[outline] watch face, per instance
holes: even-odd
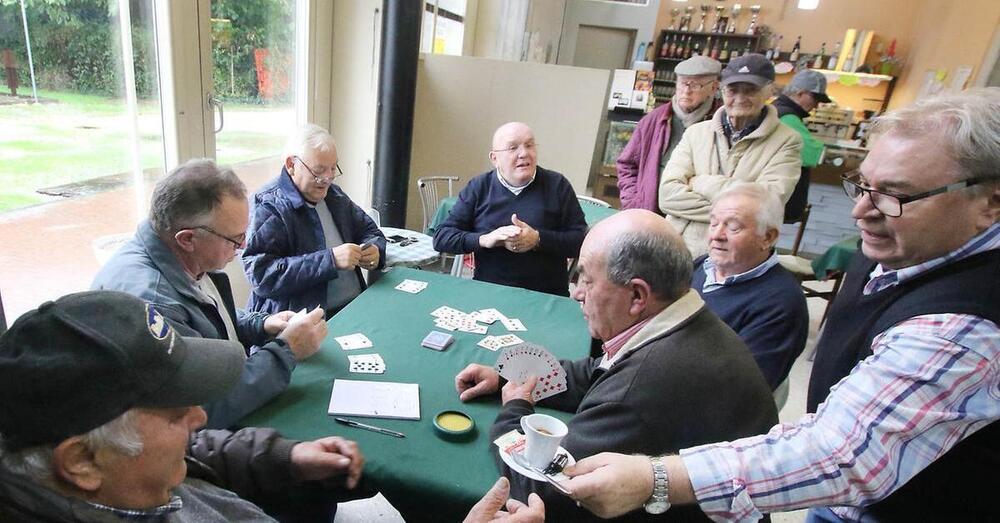
[[[665,501],[653,501],[648,503],[644,507],[646,512],[652,514],[661,514],[667,511],[671,506],[669,502]]]

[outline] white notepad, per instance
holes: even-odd
[[[419,384],[367,381],[343,379],[335,379],[332,390],[328,411],[329,415],[343,415],[367,417],[420,420],[419,394]]]

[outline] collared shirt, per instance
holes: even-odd
[[[607,359],[614,360],[616,354],[632,337],[635,334],[651,320],[655,316],[651,316],[643,320],[626,329],[611,339],[603,343],[602,349],[605,354]]]
[[[837,516],[855,522],[867,516],[863,505],[885,498],[970,434],[1000,418],[1000,402],[992,395],[1000,378],[1000,327],[980,317],[964,314],[933,314],[913,317],[880,333],[872,342],[872,354],[835,386],[815,414],[807,414],[796,423],[776,426],[766,435],[681,450],[700,508],[715,520],[758,520],[762,513],[829,505]],[[979,253],[1000,248],[1000,225],[995,224],[960,248],[934,260],[900,270],[881,272],[878,277],[889,283],[873,285],[873,293],[935,268]]]
[[[509,190],[515,195],[518,195],[530,185],[535,180],[535,176],[537,172],[537,166],[536,168],[536,172],[532,174],[531,179],[525,184],[521,186],[517,187],[510,184],[506,181],[500,173],[499,169],[495,169],[496,174],[497,178],[502,185]]]
[[[86,502],[90,505],[98,509],[112,513],[122,518],[129,520],[138,520],[159,518],[167,514],[175,512],[183,508],[183,503],[181,497],[173,495],[167,503],[150,509],[124,509],[108,506],[93,502]]]
[[[700,295],[693,289],[689,289],[683,296],[652,317],[643,321],[639,327],[625,337],[611,358],[607,353],[601,359],[597,367],[606,371],[627,354],[641,347],[648,341],[674,328],[701,310],[704,306],[704,302]],[[616,337],[610,341],[614,343],[618,341]],[[623,336],[624,332],[617,336]]]
[[[743,128],[738,131],[734,130],[730,119],[727,112],[723,112],[722,125],[724,134],[729,141],[731,145],[755,131],[763,122],[768,113],[767,107],[764,107],[760,114],[751,122]]]
[[[703,264],[703,268],[706,276],[702,289],[703,293],[708,293],[720,289],[724,287],[751,280],[764,274],[773,267],[778,264],[778,256],[776,252],[772,250],[772,254],[764,262],[749,270],[739,274],[726,277],[722,281],[717,280],[716,266],[710,257],[706,258]]]

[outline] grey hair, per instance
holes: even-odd
[[[129,410],[118,417],[82,435],[81,439],[86,446],[93,451],[104,448],[108,448],[125,455],[136,456],[143,451],[143,442],[138,431],[134,410]],[[26,476],[38,482],[46,482],[52,479],[53,469],[53,453],[56,445],[40,445],[13,452],[7,450],[0,435],[0,466],[10,472]]]
[[[225,196],[242,199],[246,199],[246,187],[230,167],[218,166],[211,159],[192,159],[177,167],[167,176],[158,182],[153,192],[150,213],[150,221],[154,230],[161,234],[201,225],[207,225],[216,206],[220,204]]]
[[[784,207],[777,194],[756,183],[739,183],[725,190],[715,198],[713,205],[728,197],[735,196],[743,196],[756,202],[758,208],[755,218],[757,225],[757,233],[762,236],[770,229],[780,230],[784,217]]]
[[[961,171],[957,179],[984,178],[994,183],[976,186],[970,191],[970,195],[983,195],[995,188],[995,183],[1000,180],[1000,101],[1000,88],[989,87],[924,99],[906,107],[892,111],[876,119],[871,133],[882,135],[890,134],[907,138],[916,138],[930,135],[943,146],[947,153],[958,165]]]
[[[333,137],[326,129],[314,124],[304,124],[296,129],[286,142],[284,153],[284,157],[295,156],[301,156],[307,151],[314,151],[322,153],[326,153],[336,148],[336,143]]]
[[[607,278],[613,283],[624,287],[633,278],[643,279],[650,286],[652,293],[662,300],[668,302],[676,301],[689,290],[693,264],[690,252],[684,244],[666,235],[643,231],[629,231],[618,236],[612,241],[607,254]]]

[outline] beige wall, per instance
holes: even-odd
[[[422,220],[422,212],[416,186],[416,178],[437,175],[460,176],[459,190],[472,177],[492,168],[487,158],[493,131],[506,121],[524,121],[534,129],[538,145],[539,165],[565,174],[578,193],[584,194],[609,79],[609,71],[573,67],[465,57],[422,54],[418,71],[413,143],[407,210],[407,228],[418,229]]]

